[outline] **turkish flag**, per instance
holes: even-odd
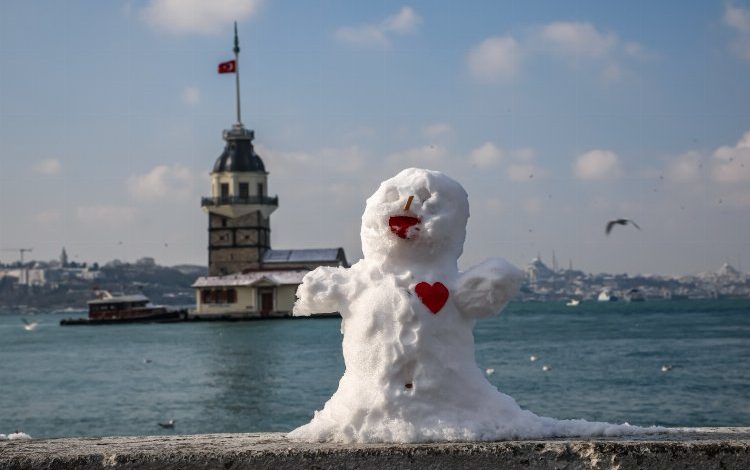
[[[218,72],[219,74],[230,73],[235,73],[236,71],[236,63],[235,59],[230,61],[221,63],[218,66]]]

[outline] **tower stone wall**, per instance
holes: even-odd
[[[270,249],[270,220],[258,211],[240,217],[232,218],[209,212],[209,275],[215,276],[229,274],[260,267],[260,262],[265,251]]]

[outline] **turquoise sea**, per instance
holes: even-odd
[[[213,433],[218,432],[285,431],[306,422],[334,391],[343,368],[339,319],[60,327],[59,320],[71,314],[20,315],[0,312],[0,434],[21,430],[35,437]],[[499,317],[479,322],[475,331],[479,366],[496,370],[488,380],[534,413],[562,418],[580,418],[645,425],[688,426],[750,426],[750,300],[719,300],[715,301],[660,301],[640,303],[585,303],[575,309],[559,303],[514,303]],[[24,331],[22,317],[40,322],[35,331]],[[157,421],[176,420],[173,431],[157,427]],[[662,365],[674,366],[667,372],[661,372]]]

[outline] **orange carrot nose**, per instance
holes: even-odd
[[[410,196],[409,196],[408,200],[404,208],[405,211],[407,211],[409,210],[411,205],[414,198],[414,196],[412,195]]]

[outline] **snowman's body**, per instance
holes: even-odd
[[[456,265],[462,250],[468,213],[467,195],[460,185],[441,173],[409,168],[383,184],[367,202],[362,225],[363,259],[349,269],[322,267],[308,273],[298,291],[295,316],[334,311],[342,313],[343,352],[346,370],[335,393],[309,424],[294,430],[289,437],[317,441],[368,442],[409,442],[459,440],[486,440],[528,437],[632,432],[638,428],[580,421],[562,421],[541,417],[520,408],[515,401],[492,386],[475,363],[473,330],[476,319],[497,314],[517,292],[522,279],[521,271],[501,259],[490,259],[461,274]],[[410,195],[416,199],[404,209]]]

